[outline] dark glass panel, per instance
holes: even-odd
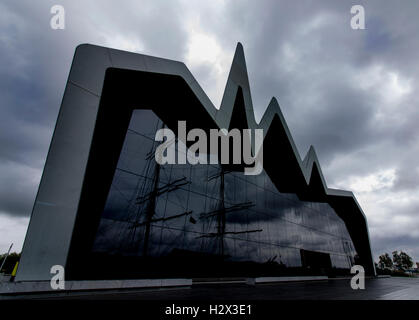
[[[348,270],[354,262],[355,250],[344,223],[327,203],[301,201],[295,194],[279,193],[264,170],[259,176],[247,176],[240,172],[225,171],[221,166],[211,164],[157,165],[154,159],[154,152],[159,142],[154,141],[155,132],[165,125],[151,110],[135,110],[132,116],[97,233],[92,252],[93,261],[101,262],[104,276],[113,278],[134,277],[195,277],[279,275],[320,273],[327,269],[329,273],[338,270]]]

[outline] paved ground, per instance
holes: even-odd
[[[419,278],[403,278],[394,277],[390,278],[367,279],[365,285],[365,290],[355,290],[351,289],[349,280],[334,280],[298,283],[289,283],[267,284],[252,286],[241,284],[206,284],[194,285],[189,289],[153,290],[145,291],[91,292],[66,294],[58,296],[27,296],[24,298],[72,300],[70,299],[103,300],[177,300],[197,301],[210,300],[235,300],[239,301],[254,300],[371,300],[419,300]]]

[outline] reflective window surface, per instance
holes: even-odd
[[[296,195],[279,193],[265,172],[257,176],[247,176],[240,172],[227,171],[217,165],[157,165],[154,156],[155,148],[161,143],[154,141],[156,131],[165,125],[151,110],[134,110],[94,243],[93,254],[109,262],[109,268],[116,272],[127,271],[126,277],[163,276],[223,276],[274,275],[306,272],[318,274],[326,269],[349,269],[354,262],[355,250],[344,223],[327,203],[301,202]],[[116,257],[125,264],[124,268],[111,260]]]

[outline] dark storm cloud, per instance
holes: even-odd
[[[51,29],[49,23],[51,15],[49,11],[55,1],[34,2],[26,1],[18,1],[1,4],[0,55],[0,107],[1,111],[0,126],[0,175],[2,179],[0,190],[0,212],[7,214],[29,216],[32,206],[54,126],[74,50],[78,44],[87,42],[104,45],[112,45],[105,35],[114,36],[122,33],[122,42],[128,34],[140,38],[145,50],[163,55],[182,56],[185,39],[185,34],[179,21],[180,12],[173,6],[148,4],[138,8],[134,2],[127,3],[128,7],[115,7],[114,2],[108,1],[101,4],[108,10],[102,11],[92,4],[86,4],[80,1],[63,3],[66,10],[66,30],[55,31]],[[171,30],[174,34],[168,38],[167,30]]]
[[[419,170],[417,159],[419,152],[418,100],[417,96],[419,65],[417,61],[419,25],[416,17],[419,7],[418,1],[291,1],[211,1],[205,2],[173,1],[59,1],[66,8],[66,30],[54,31],[49,27],[50,9],[57,1],[17,1],[0,4],[0,147],[0,212],[12,216],[28,216],[34,199],[75,47],[86,42],[155,55],[182,61],[191,60],[190,46],[194,35],[200,32],[212,39],[220,52],[217,60],[229,60],[221,65],[227,69],[232,58],[236,41],[244,45],[257,120],[261,117],[272,95],[277,97],[302,157],[312,143],[315,147],[329,185],[344,188],[361,187],[355,192],[368,217],[373,248],[378,251],[405,245],[419,259],[418,233],[419,209],[413,195],[418,193]],[[227,72],[220,74],[214,61],[199,62],[199,51],[194,57],[197,62],[189,66],[197,79],[209,93],[218,92],[225,83]],[[350,29],[350,7],[354,4],[365,5],[367,30]],[[386,220],[392,220],[392,228],[387,227]]]

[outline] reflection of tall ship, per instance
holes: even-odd
[[[222,257],[226,257],[228,252],[225,237],[242,234],[261,232],[262,229],[235,231],[227,230],[227,216],[231,213],[248,209],[254,206],[253,202],[248,202],[226,205],[225,198],[225,176],[231,172],[220,166],[217,173],[207,178],[207,183],[215,182],[215,187],[219,187],[218,194],[210,205],[211,211],[195,213],[191,210],[186,210],[176,213],[172,211],[169,215],[158,213],[157,206],[160,197],[176,191],[190,184],[186,177],[178,177],[174,179],[169,179],[163,182],[162,173],[165,169],[154,158],[157,145],[154,141],[146,157],[142,174],[137,174],[121,168],[116,168],[122,172],[138,176],[137,184],[127,209],[128,215],[123,226],[119,231],[119,247],[117,252],[145,257],[153,256],[151,248],[152,231],[153,227],[158,227],[161,231],[160,242],[162,238],[164,229],[171,229],[171,223],[176,224],[181,217],[186,218],[185,223],[195,224],[199,221],[203,227],[202,231],[192,238],[196,241],[201,241],[206,255]],[[173,248],[171,254],[175,252],[190,256],[201,256],[203,252],[195,252],[177,248]],[[185,225],[183,232],[188,232]],[[176,143],[172,141],[167,143]]]
[[[215,251],[219,256],[225,257],[227,252],[226,248],[225,237],[231,235],[245,234],[250,233],[261,232],[262,229],[247,230],[241,231],[229,231],[226,229],[227,221],[227,214],[239,211],[243,211],[254,206],[253,202],[246,202],[234,204],[235,205],[226,206],[225,199],[225,175],[231,172],[220,166],[219,172],[209,177],[208,176],[208,181],[219,179],[219,197],[218,204],[216,204],[215,209],[211,211],[202,213],[199,215],[199,219],[204,220],[216,220],[216,232],[207,232],[197,237],[200,238],[211,238],[215,239],[216,250]],[[207,224],[211,226],[211,223]]]
[[[146,155],[146,160],[142,175],[133,172],[119,168],[116,169],[139,177],[134,192],[134,196],[127,207],[128,217],[125,221],[124,227],[120,229],[119,235],[120,241],[119,252],[128,253],[145,257],[149,256],[149,250],[152,225],[159,222],[164,223],[187,216],[191,215],[192,211],[186,211],[167,216],[158,217],[156,209],[158,198],[166,194],[173,192],[186,185],[191,183],[184,177],[162,184],[160,179],[162,168],[160,164],[154,160],[156,145],[153,141],[150,152]],[[189,220],[192,224],[196,222],[191,216]],[[133,133],[137,132],[129,129]]]

